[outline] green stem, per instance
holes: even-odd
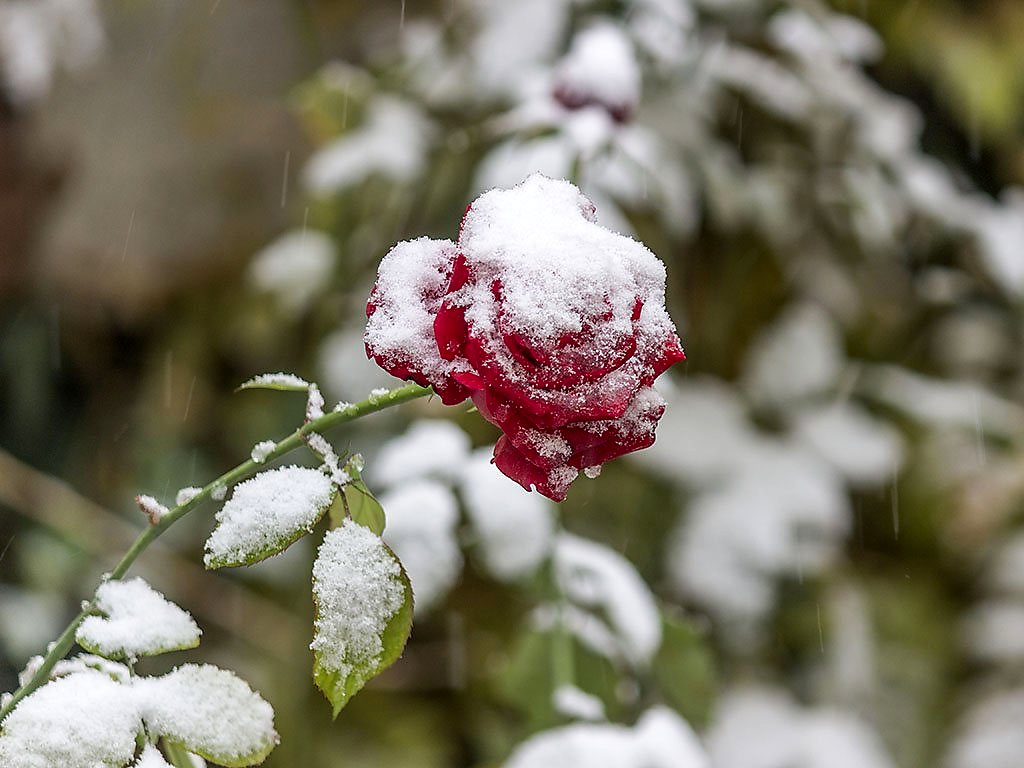
[[[552,628],[551,667],[553,690],[557,690],[562,687],[575,685],[575,658],[574,641],[565,617],[566,601],[559,584],[554,557],[548,563],[548,581],[549,597],[556,612],[555,624]]]
[[[157,523],[149,527],[139,535],[105,579],[121,579],[144,550],[172,525],[213,495],[216,489],[226,489],[257,470],[265,463],[273,460],[304,444],[304,438],[312,432],[323,432],[372,413],[432,394],[432,390],[415,384],[409,384],[402,387],[375,395],[307,422],[293,433],[276,444],[275,448],[266,455],[263,462],[258,463],[250,459],[225,473],[204,487],[192,498],[166,512]],[[87,602],[56,641],[50,645],[41,665],[29,681],[20,687],[0,710],[0,723],[15,708],[18,703],[46,681],[55,665],[66,656],[74,644],[77,628],[94,608],[92,602]]]
[[[564,601],[558,605],[558,617],[553,638],[552,669],[554,686],[554,690],[569,686],[575,686],[575,654],[573,646],[573,638],[566,623],[564,615],[565,606]]]

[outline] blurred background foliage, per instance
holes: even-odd
[[[232,390],[256,372],[284,370],[321,381],[330,398],[355,400],[381,380],[355,369],[343,331],[356,332],[377,261],[398,239],[454,236],[481,162],[497,143],[494,120],[511,106],[503,95],[427,103],[437,140],[430,141],[423,173],[404,180],[377,173],[325,196],[304,192],[299,177],[313,151],[369,120],[376,95],[391,92],[417,100],[417,61],[401,43],[410,27],[433,19],[456,50],[466,4],[451,2],[112,0],[98,6],[105,41],[90,66],[58,75],[46,96],[22,101],[8,84],[0,124],[0,687],[11,691],[26,657],[43,649],[144,522],[132,500],[138,492],[170,500],[178,487],[202,483],[241,460],[258,440],[285,435],[302,419],[302,398]],[[701,730],[713,721],[718,698],[733,685],[755,681],[780,685],[805,704],[842,705],[872,720],[898,767],[949,765],[951,742],[972,702],[1019,680],[1021,648],[986,661],[964,648],[964,622],[990,592],[987,564],[1020,523],[1024,473],[1020,436],[1013,426],[950,436],[882,402],[872,406],[906,438],[905,464],[894,481],[849,492],[852,521],[841,558],[809,577],[785,575],[755,646],[730,640],[728,622],[675,586],[664,553],[692,490],[639,463],[616,462],[595,482],[578,483],[563,510],[564,525],[623,552],[665,603],[664,644],[631,699],[608,660],[578,649],[579,676],[613,719],[632,721],[645,703],[666,702]],[[199,555],[210,521],[202,511],[140,565],[139,572],[195,616],[206,632],[200,656],[239,672],[273,703],[283,740],[269,766],[497,766],[525,736],[565,721],[551,706],[550,636],[528,627],[537,592],[502,585],[469,568],[442,608],[418,621],[405,659],[351,703],[336,723],[309,680],[308,541],[266,565],[231,574],[201,572]],[[1020,406],[1022,398],[1020,300],[973,262],[962,228],[912,220],[889,242],[861,241],[828,213],[850,200],[807,204],[803,261],[790,259],[793,239],[748,222],[734,227],[708,202],[682,237],[653,210],[626,210],[634,232],[669,264],[669,301],[690,357],[678,379],[710,375],[734,384],[743,378],[749,350],[796,296],[811,296],[841,317],[850,291],[862,310],[841,328],[845,353],[864,364],[895,364],[945,379],[972,381]],[[921,118],[921,149],[946,167],[956,184],[996,196],[1024,180],[1024,6],[1014,0],[832,0],[832,9],[864,20],[880,35],[886,54],[864,68],[870,81],[912,103]],[[253,283],[252,256],[284,232],[308,228],[329,234],[339,254],[314,298],[295,309]],[[805,146],[801,132],[743,93],[709,122],[752,164],[781,146]],[[453,417],[481,446],[494,440],[494,430],[473,415],[418,403],[335,437],[368,454],[417,416]],[[764,19],[779,3],[748,3],[721,24],[722,34],[764,52]],[[787,430],[786,414],[753,403],[750,419],[769,435]],[[658,441],[703,442],[699,426],[666,421]],[[648,112],[666,136],[686,107],[669,99]],[[811,263],[826,240],[832,250],[822,264],[846,277],[831,283]],[[623,16],[625,3],[605,2],[572,12]],[[871,680],[849,659],[869,646]],[[806,169],[782,156],[782,167],[797,167],[796,198]],[[992,623],[987,631],[999,637],[1017,625]]]

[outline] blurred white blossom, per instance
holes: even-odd
[[[98,8],[94,0],[3,0],[0,4],[0,85],[15,105],[32,106],[48,96],[60,69],[75,74],[91,65],[98,59],[104,44],[104,34]]]
[[[798,706],[781,690],[749,687],[729,691],[720,699],[706,743],[714,768],[894,768],[894,764],[873,729],[855,715],[837,709],[821,708],[806,709]]]
[[[326,233],[314,230],[302,229],[286,233],[265,247],[254,256],[249,268],[249,278],[257,289],[276,296],[284,309],[292,313],[298,313],[308,308],[313,300],[326,290],[337,259],[337,250],[333,239]]]

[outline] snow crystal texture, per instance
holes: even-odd
[[[195,647],[199,642],[201,631],[188,613],[166,599],[139,577],[125,581],[107,581],[97,588],[95,606],[104,616],[86,616],[76,633],[76,641],[85,648],[109,658],[129,658]]]
[[[126,694],[126,688],[102,673],[89,671],[71,675],[46,684],[25,699],[3,722],[3,732],[0,736],[0,765],[13,768],[94,768],[111,765],[121,766],[128,763],[135,751],[135,735],[140,726],[139,711],[133,698]]]
[[[320,654],[320,663],[323,668],[347,676],[353,669],[373,667],[383,653],[382,633],[405,601],[405,590],[401,577],[401,566],[372,531],[347,519],[340,527],[327,533],[320,548],[313,569],[313,590],[318,608],[312,649]]]
[[[282,546],[297,538],[304,531],[310,531],[333,499],[334,487],[329,477],[314,469],[291,466],[262,472],[235,487],[231,497],[216,514],[218,525],[207,541],[205,561],[208,568],[252,562],[276,553]]]

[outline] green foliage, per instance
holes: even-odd
[[[387,623],[381,636],[383,650],[380,656],[367,665],[354,660],[345,671],[326,669],[322,663],[322,653],[314,650],[313,680],[332,705],[332,713],[335,719],[352,697],[362,689],[367,683],[394,663],[402,654],[412,631],[413,607],[413,593],[408,577],[398,558],[385,546],[387,552],[401,568],[400,577],[405,595],[403,604]]]
[[[170,740],[164,739],[164,753],[167,760],[174,768],[194,768],[195,764],[186,749],[180,744]]]
[[[108,658],[113,660],[117,660],[126,658],[126,654],[122,652],[111,652],[97,645],[90,642],[87,636],[83,636],[80,634],[76,636],[76,643],[88,652]],[[200,641],[197,636],[194,640],[173,645],[162,646],[157,648],[147,649],[146,652],[138,655],[154,656],[174,652],[193,649],[199,646]]]
[[[205,564],[208,569],[252,565],[282,552],[304,535],[310,532],[331,507],[338,494],[337,488],[332,485],[332,491],[324,503],[319,503],[317,498],[304,499],[311,507],[312,514],[303,519],[287,519],[263,525],[259,537],[249,535],[245,529],[247,522],[238,518],[253,511],[244,507],[232,511],[230,516],[223,515],[238,497],[239,490],[225,505],[217,517],[219,524],[208,540]],[[259,473],[247,482],[252,484],[268,473]],[[244,537],[239,541],[231,543],[231,538],[237,535]],[[224,534],[220,542],[216,539],[220,532]],[[221,543],[226,539],[228,544]]]
[[[278,391],[308,392],[308,384],[293,383],[285,380],[261,380],[260,376],[242,383],[236,389],[236,391],[251,390],[256,389]]]
[[[571,642],[573,685],[601,700],[609,718],[614,719],[624,713],[617,688],[621,674],[608,659],[592,652],[580,644],[571,636],[563,636],[557,631],[530,630],[521,634],[515,642],[511,656],[500,678],[498,691],[502,698],[513,705],[521,712],[527,731],[531,733],[569,722],[566,717],[557,712],[554,703],[555,692],[561,683],[553,665],[559,654],[558,645],[566,641]]]
[[[714,657],[708,639],[695,623],[684,618],[669,614],[663,617],[663,640],[652,666],[652,673],[660,692],[667,702],[689,721],[694,727],[701,727],[709,722],[715,702],[718,683],[718,675]]]
[[[331,508],[331,519],[332,527],[338,527],[346,515],[355,522],[373,531],[376,535],[381,536],[385,530],[386,522],[385,512],[383,508],[366,485],[360,478],[346,484]]]

